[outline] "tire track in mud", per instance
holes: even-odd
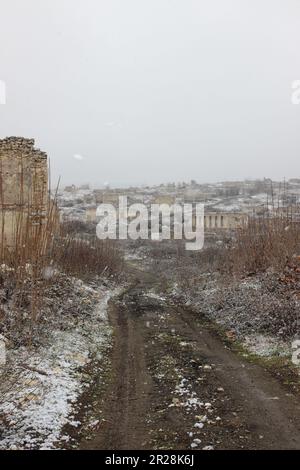
[[[89,442],[84,443],[81,447],[92,449],[118,449],[122,450],[143,448],[144,424],[144,416],[146,412],[149,392],[151,388],[151,379],[147,371],[143,349],[143,340],[138,322],[138,318],[134,318],[129,310],[123,306],[121,301],[111,303],[109,307],[109,318],[114,331],[114,346],[112,356],[112,368],[111,377],[103,411],[105,419],[99,433]]]
[[[300,449],[300,406],[299,397],[294,396],[260,365],[250,363],[229,349],[200,316],[153,295],[153,290],[160,288],[160,278],[154,273],[135,271],[136,281],[128,291],[110,304],[109,316],[114,332],[114,345],[112,353],[111,376],[106,392],[106,400],[102,411],[104,419],[93,439],[81,443],[81,448],[126,450],[131,449],[187,449],[193,446],[200,449],[208,446],[218,449]]]

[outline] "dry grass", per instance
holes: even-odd
[[[103,274],[115,274],[122,269],[122,259],[118,250],[108,242],[98,240],[95,235],[90,235],[87,241],[82,233],[78,233],[76,225],[68,228],[67,233],[65,227],[60,226],[55,196],[53,201],[48,195],[48,204],[42,204],[45,199],[41,194],[40,205],[36,204],[34,208],[29,201],[20,203],[22,210],[15,213],[13,218],[9,218],[9,228],[5,225],[7,221],[3,207],[1,211],[2,219],[2,236],[0,240],[0,332],[13,339],[14,344],[19,337],[20,344],[30,344],[39,323],[44,321],[43,316],[43,305],[45,294],[50,286],[59,281],[59,273],[81,278],[88,278]],[[9,244],[4,239],[4,234],[9,233]]]
[[[300,251],[300,223],[292,218],[291,213],[281,217],[265,218],[250,218],[248,226],[237,232],[235,240],[227,251],[225,268],[231,272],[240,273],[252,273],[263,272],[271,268],[280,272],[293,257],[299,255]]]
[[[64,272],[67,274],[83,278],[100,275],[104,273],[111,274],[117,274],[122,268],[122,259],[120,253],[113,242],[108,240],[104,241],[98,240],[95,236],[91,237],[87,240],[68,235],[60,240],[54,245],[52,262]]]

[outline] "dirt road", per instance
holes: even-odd
[[[159,294],[161,279],[156,273],[134,270],[132,287],[110,306],[109,313],[114,332],[114,343],[110,377],[107,387],[101,423],[91,440],[82,440],[80,447],[84,449],[224,449],[300,449],[300,398],[294,395],[259,364],[250,362],[241,355],[233,352],[201,315],[172,304],[170,300]]]

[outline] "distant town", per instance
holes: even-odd
[[[205,230],[234,229],[246,224],[249,216],[262,217],[279,216],[282,212],[283,216],[289,215],[295,219],[300,219],[296,208],[300,200],[300,179],[295,178],[287,181],[275,182],[270,179],[220,182],[207,184],[198,184],[194,179],[188,183],[171,183],[152,186],[130,187],[126,189],[122,188],[110,188],[108,184],[104,189],[92,189],[88,184],[80,186],[71,185],[58,192],[57,200],[61,213],[62,220],[76,220],[84,222],[97,222],[96,210],[99,204],[105,203],[117,206],[120,196],[126,195],[128,199],[128,204],[142,203],[148,206],[152,204],[166,204],[170,205],[188,203],[203,203],[205,207]]]

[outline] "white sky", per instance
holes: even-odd
[[[64,183],[90,182],[99,186],[106,180],[113,185],[137,183],[154,183],[195,179],[199,182],[269,176],[273,178],[299,177],[300,135],[300,106],[291,105],[291,82],[300,78],[300,0],[0,0],[0,79],[6,83],[6,105],[0,104],[0,138],[10,135],[20,135],[35,138],[38,145],[50,156],[53,176],[62,175]]]

